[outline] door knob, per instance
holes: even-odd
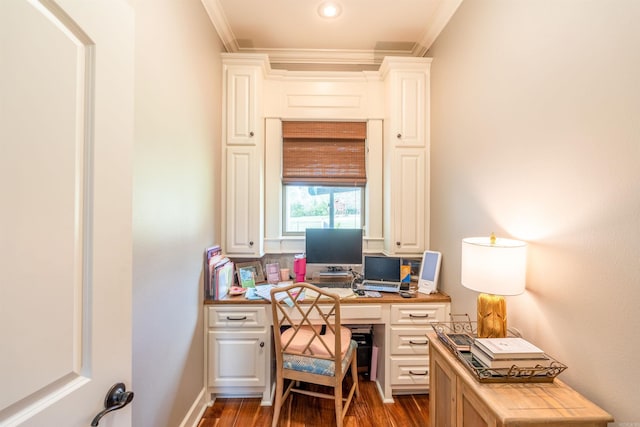
[[[116,383],[108,391],[104,401],[104,407],[106,408],[95,416],[91,424],[92,427],[98,426],[100,419],[105,415],[110,412],[121,409],[132,401],[135,393],[126,391],[126,386],[122,383]]]

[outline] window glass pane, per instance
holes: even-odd
[[[362,228],[362,187],[336,187],[285,185],[284,226],[284,233],[304,233],[306,228]]]

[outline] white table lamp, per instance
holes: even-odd
[[[526,279],[526,243],[521,241],[499,238],[492,234],[491,237],[482,237],[466,238],[462,240],[461,273],[461,282],[466,288],[480,292],[477,302],[477,310],[478,322],[477,333],[478,337],[506,337],[507,321],[505,295],[517,295],[524,292]]]

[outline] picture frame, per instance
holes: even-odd
[[[236,263],[236,271],[239,285],[243,287],[254,287],[256,284],[265,282],[265,278],[261,263],[257,261],[252,262]]]
[[[280,282],[280,267],[278,262],[273,262],[275,263],[267,263],[265,266],[267,283],[274,284]]]

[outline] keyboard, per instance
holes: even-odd
[[[386,282],[374,282],[365,280],[362,284],[362,289],[370,291],[385,292],[389,292],[398,293],[400,289],[400,283]]]
[[[351,281],[319,281],[317,282],[310,282],[314,285],[321,288],[350,288],[351,286]]]

